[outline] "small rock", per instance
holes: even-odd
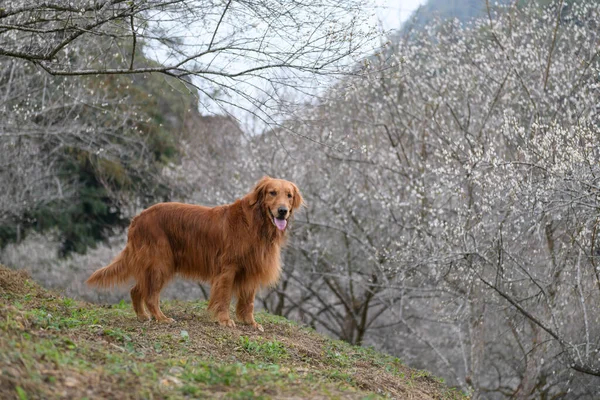
[[[64,381],[65,386],[70,387],[76,387],[80,384],[78,380],[72,377],[66,377]]]
[[[167,375],[168,376],[163,377],[160,382],[160,386],[166,388],[173,386],[174,386],[178,387],[183,385],[182,381],[176,377]]]
[[[184,371],[183,367],[175,366],[169,369],[169,374],[172,375],[176,376],[181,375]]]
[[[20,378],[21,374],[18,369],[10,367],[7,367],[2,370],[0,370],[0,376],[3,375],[10,377],[16,378]]]

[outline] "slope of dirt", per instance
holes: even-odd
[[[370,348],[355,347],[326,337],[282,318],[265,313],[257,313],[257,320],[266,328],[263,334],[243,325],[232,329],[220,327],[209,319],[204,302],[168,302],[163,305],[164,312],[178,321],[174,324],[140,323],[136,320],[129,304],[102,306],[80,302],[48,292],[29,280],[25,273],[13,271],[0,265],[0,398],[35,399],[74,398],[102,399],[107,398],[131,399],[228,398],[325,399],[334,398],[463,399],[463,394],[446,386],[427,372],[410,369],[397,359],[377,352]]]

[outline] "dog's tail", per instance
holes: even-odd
[[[130,270],[124,262],[124,256],[126,249],[118,255],[109,265],[99,269],[90,276],[86,282],[88,285],[103,288],[109,288],[113,286],[121,285],[126,283],[131,274]]]

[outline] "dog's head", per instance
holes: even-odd
[[[250,195],[250,204],[261,208],[264,213],[265,218],[269,219],[276,228],[281,231],[285,231],[288,221],[294,210],[298,209],[303,203],[303,199],[297,187],[294,183],[285,180],[275,179],[265,176],[256,185]]]

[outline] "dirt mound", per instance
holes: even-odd
[[[30,293],[33,288],[39,289],[38,285],[32,282],[28,273],[23,270],[16,271],[10,269],[0,263],[0,293],[4,294],[5,293],[9,294],[24,295]]]

